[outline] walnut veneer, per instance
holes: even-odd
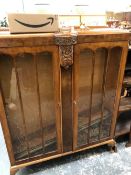
[[[76,34],[19,34],[15,35],[5,34],[0,34],[0,118],[9,155],[11,163],[11,174],[15,174],[16,170],[23,167],[51,159],[94,147],[105,144],[109,144],[112,148],[115,146],[114,135],[116,120],[118,109],[123,76],[128,48],[129,33],[121,31],[104,31],[102,32],[94,30]]]

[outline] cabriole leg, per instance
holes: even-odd
[[[17,169],[11,169],[10,171],[10,175],[16,175],[16,173],[18,170],[19,169],[15,170]]]
[[[109,150],[112,152],[117,152],[117,148],[116,143],[114,140],[109,143],[108,144]]]

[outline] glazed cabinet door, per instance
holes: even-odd
[[[117,42],[111,43],[102,43],[96,44],[98,43],[80,44],[76,45],[74,51],[75,54],[74,58],[73,77],[74,81],[73,86],[74,84],[73,91],[73,115],[74,113],[73,144],[74,150],[79,149],[79,148],[101,142],[108,139],[112,137],[113,132],[114,128],[116,115],[120,93],[120,78],[121,80],[120,73],[122,69],[122,63],[124,66],[125,62],[124,61],[126,56],[124,54],[127,49],[127,45],[125,42],[121,43]]]
[[[3,101],[3,105],[5,109],[6,119],[1,120],[7,120],[7,124],[8,124],[14,157],[15,161],[28,160],[38,156],[43,156],[41,157],[57,154],[61,152],[61,126],[60,91],[60,68],[59,63],[58,50],[57,46],[43,47],[29,47],[1,49],[0,54],[0,88],[2,96]]]

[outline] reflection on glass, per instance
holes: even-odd
[[[92,100],[91,109],[91,120],[89,132],[89,142],[91,143],[99,140],[99,135],[100,123],[100,119],[102,116],[102,107],[103,99],[104,77],[105,70],[107,57],[107,49],[103,48],[100,48],[96,50],[95,55],[94,67],[93,80]]]
[[[110,50],[108,65],[106,75],[105,87],[105,91],[103,103],[103,120],[102,125],[101,136],[99,137],[104,138],[109,137],[110,131],[111,122],[113,115],[114,107],[116,92],[118,76],[119,69],[121,56],[122,49],[119,47],[115,47]]]
[[[109,51],[108,49],[104,48],[100,48],[98,49],[94,52],[88,49],[85,50],[80,53],[79,62],[79,75],[78,84],[79,88],[78,111],[78,147],[84,145],[94,142],[99,141],[99,139],[101,139],[109,137],[110,131],[111,122],[113,115],[114,107],[116,92],[118,75],[120,63],[121,53],[121,49],[120,47],[116,47],[114,48],[113,48]],[[109,52],[109,56],[108,55]]]
[[[91,91],[91,77],[93,69],[93,63],[92,61],[93,57],[93,53],[91,50],[87,49],[88,50],[85,50],[80,53],[79,62],[79,77],[78,81],[79,91],[78,108],[78,146],[80,146],[86,144],[87,144],[88,130],[88,124],[90,115]]]
[[[0,55],[0,80],[1,88],[5,106],[7,118],[12,139],[13,148],[16,161],[26,158],[32,157],[41,154],[43,154],[58,150],[57,149],[56,128],[55,108],[54,89],[53,64],[52,55],[46,52],[44,52],[37,55],[36,57],[29,53],[18,54],[15,59],[7,55]]]
[[[13,149],[16,160],[28,157],[27,146],[27,145],[25,137],[25,130],[22,117],[22,114],[20,102],[18,88],[15,70],[13,63],[13,58],[8,55],[0,55],[0,82],[2,93],[4,100],[6,116],[7,116],[7,120],[9,127],[9,128],[11,135],[13,147]]]
[[[40,104],[42,116],[43,126],[43,136],[45,151],[45,153],[51,152],[56,150],[57,148],[56,128],[55,104],[54,93],[53,67],[53,63],[52,56],[50,53],[46,52],[43,52],[37,55],[38,59],[37,61],[38,79],[39,86],[40,100]]]
[[[39,119],[39,110],[38,101],[37,88],[36,75],[35,64],[34,59],[32,54],[30,54],[28,53],[18,54],[15,60],[16,64],[16,69],[18,73],[18,80],[21,98],[23,111],[23,114],[25,118],[27,139],[28,144],[29,148],[29,152],[30,156],[34,156],[35,155],[37,151],[42,150],[41,128],[41,127]]]
[[[91,122],[89,132],[89,142],[91,143],[97,141],[98,141],[99,137],[99,133],[100,123],[100,119],[98,118],[99,119],[95,119],[95,120]]]

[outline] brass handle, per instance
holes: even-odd
[[[73,101],[74,105],[77,105],[77,101],[75,100]]]
[[[61,107],[61,103],[59,101],[58,106],[59,107]]]

